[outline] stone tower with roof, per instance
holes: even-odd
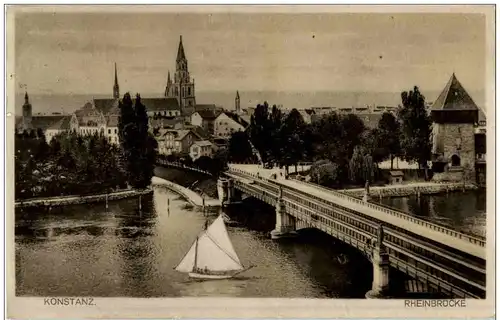
[[[453,72],[453,74],[447,84],[431,108],[431,114],[433,121],[433,161],[436,171],[460,172],[466,169],[471,171],[471,177],[474,176],[475,158],[475,134],[474,127],[478,120],[478,108],[476,104],[460,83]]]
[[[119,99],[120,97],[118,81],[117,72],[117,66],[115,62],[115,77],[113,89],[113,98],[115,99]]]
[[[188,68],[188,62],[185,53],[182,40],[182,36],[180,36],[180,40],[178,50],[176,61],[176,69],[173,82],[170,76],[170,71],[168,74],[167,85],[165,91],[165,97],[173,98],[173,97],[177,98],[177,99],[182,110],[182,108],[194,107],[196,103],[195,94],[195,88],[194,79],[191,79]]]

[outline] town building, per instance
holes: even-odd
[[[201,157],[205,156],[208,157],[212,157],[215,150],[215,148],[214,144],[207,140],[203,140],[201,141],[197,141],[192,144],[190,148],[190,156],[193,161],[195,161]]]
[[[216,138],[229,139],[234,132],[241,131],[245,131],[249,124],[249,123],[236,114],[231,112],[223,112],[215,118],[214,129],[214,137]]]
[[[191,116],[191,121],[190,121],[192,125],[201,127],[202,128],[211,134],[214,134],[214,122],[221,112],[217,110],[205,109],[206,110],[201,110],[194,112]]]
[[[469,171],[474,171],[476,155],[475,146],[475,128],[478,122],[478,111],[480,110],[453,73],[445,87],[434,103],[431,109],[431,114],[433,121],[432,133],[433,141],[432,155],[433,153],[433,171],[438,172],[450,172],[449,179],[456,180],[462,180],[465,167]]]
[[[33,131],[45,131],[49,127],[55,124],[63,119],[68,116],[59,112],[55,112],[51,114],[47,114],[33,115],[32,105],[30,102],[28,92],[25,92],[24,101],[22,108],[22,117],[16,117],[15,124],[16,130],[21,133],[25,131],[29,133]]]
[[[160,154],[167,155],[175,154],[182,155],[189,155],[191,146],[194,142],[199,141],[204,139],[193,130],[184,130],[186,129],[179,130],[171,129],[167,129],[161,138],[162,139],[158,139],[158,150]]]
[[[62,133],[67,132],[70,128],[71,116],[65,116],[60,120],[47,127],[44,133],[45,135],[46,142],[49,143],[56,136]]]

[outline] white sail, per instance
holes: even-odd
[[[197,247],[196,241],[195,241],[187,253],[175,269],[176,270],[180,272],[186,272],[184,273],[192,272],[195,263],[196,245]]]
[[[225,271],[242,270],[243,268],[231,242],[222,218],[222,216],[219,216],[198,239],[197,252],[196,267],[202,269],[206,268],[210,271]]]

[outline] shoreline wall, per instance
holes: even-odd
[[[106,201],[106,197],[110,201],[118,200],[136,197],[153,194],[153,188],[149,188],[145,190],[130,190],[118,191],[105,194],[92,195],[86,196],[68,196],[60,197],[40,198],[36,198],[15,202],[15,208],[43,207],[63,206],[67,205],[82,204],[102,202]]]

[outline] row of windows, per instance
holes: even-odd
[[[162,116],[175,116],[180,115],[180,112],[178,111],[162,111],[164,112],[158,111],[160,112],[154,112],[153,117]]]
[[[186,92],[187,92],[187,96],[191,96],[191,91],[192,93],[191,87],[182,87],[182,96],[186,96]],[[175,95],[177,96],[179,93],[178,87],[175,87]]]
[[[88,128],[79,129],[81,130],[79,131],[83,134],[95,134],[93,133],[98,132],[98,128],[86,129]],[[100,129],[101,133],[104,133],[104,129],[102,128]]]

